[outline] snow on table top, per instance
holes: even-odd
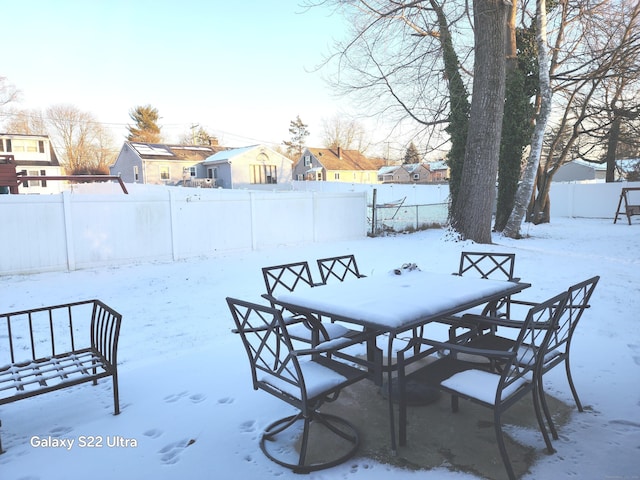
[[[466,277],[448,274],[414,270],[397,275],[393,273],[371,276],[318,287],[298,292],[283,293],[277,296],[277,300],[309,310],[350,320],[357,324],[372,325],[391,330],[449,313],[464,305],[485,303],[487,297],[511,291],[516,284],[512,282]]]

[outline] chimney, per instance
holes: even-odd
[[[342,159],[342,150],[340,146],[338,146],[337,149],[337,155],[340,160]]]

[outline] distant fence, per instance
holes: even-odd
[[[368,221],[370,229],[370,235],[374,236],[391,232],[405,232],[414,231],[443,226],[447,224],[449,203],[417,205],[407,205],[403,204],[394,204],[370,205],[368,208]]]
[[[231,250],[255,250],[282,245],[291,245],[361,238],[367,235],[366,196],[362,193],[264,192],[211,189],[161,188],[137,192],[135,188],[130,195],[116,194],[82,194],[66,192],[55,195],[0,195],[0,223],[2,230],[0,257],[0,274],[32,273],[46,271],[69,270],[99,266],[161,260],[172,260],[209,255],[215,252]]]

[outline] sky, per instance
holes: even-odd
[[[241,146],[259,143],[278,144],[290,138],[289,123],[299,115],[310,131],[306,144],[321,146],[323,121],[350,110],[346,99],[334,97],[324,78],[334,72],[316,69],[327,55],[334,40],[344,36],[347,27],[344,18],[326,8],[303,9],[297,0],[245,0],[241,1],[159,0],[22,0],[18,2],[3,2],[3,34],[5,47],[0,74],[22,91],[21,102],[14,107],[44,110],[51,105],[71,104],[92,114],[112,131],[118,144],[126,138],[126,125],[133,123],[128,114],[134,107],[149,104],[158,110],[165,140],[175,142],[195,124],[216,135],[227,146]]]
[[[527,237],[517,241],[496,235],[491,246],[448,240],[442,230],[432,229],[411,234],[302,245],[241,252],[215,252],[210,256],[175,262],[159,262],[2,277],[0,311],[7,312],[97,297],[124,315],[118,350],[121,414],[114,417],[111,380],[101,380],[97,387],[87,384],[8,404],[0,409],[2,442],[6,452],[0,455],[0,478],[6,480],[83,478],[89,473],[94,480],[151,478],[155,480],[193,479],[390,480],[478,480],[482,477],[449,469],[447,459],[455,463],[465,455],[465,446],[444,452],[433,446],[433,454],[442,454],[442,466],[428,471],[415,471],[385,464],[361,452],[355,458],[336,467],[300,477],[268,460],[259,449],[260,434],[271,422],[291,413],[292,408],[266,393],[252,390],[248,361],[240,340],[231,331],[233,323],[224,299],[227,295],[258,302],[264,289],[261,267],[354,252],[361,272],[367,276],[384,275],[406,262],[415,262],[419,268],[448,274],[457,270],[462,249],[516,253],[515,275],[533,285],[519,296],[531,300],[543,300],[595,274],[601,277],[573,338],[571,358],[574,382],[586,411],[577,413],[562,365],[545,374],[545,391],[567,405],[570,415],[553,444],[556,454],[545,455],[543,439],[535,429],[506,425],[505,432],[516,441],[534,449],[535,462],[523,479],[637,479],[640,441],[640,335],[637,322],[640,305],[640,260],[637,253],[638,222],[613,224],[612,219],[582,219],[554,218],[553,223],[530,226]],[[75,440],[71,449],[33,447],[33,437]],[[107,447],[107,436],[137,441],[134,447]],[[104,442],[100,448],[81,447],[80,440],[99,436]],[[487,409],[483,418],[470,418],[482,430],[490,423],[491,413]],[[383,398],[382,418],[365,420],[388,431]],[[388,436],[382,435],[380,444],[370,446],[375,451],[388,452]],[[443,418],[451,416],[448,397],[440,400]],[[410,424],[410,433],[418,429],[430,436],[428,425]],[[468,405],[461,401],[461,415],[469,415]],[[364,436],[369,427],[357,423]],[[488,453],[497,457],[497,447]]]

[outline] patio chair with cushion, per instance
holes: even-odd
[[[576,390],[571,373],[570,362],[570,351],[573,335],[580,319],[585,310],[589,307],[589,301],[599,280],[599,276],[595,276],[571,286],[567,291],[568,299],[559,318],[558,327],[552,331],[547,353],[542,361],[538,389],[543,410],[554,439],[559,438],[549,410],[544,393],[543,380],[544,374],[558,365],[564,363],[567,379],[578,410],[582,412],[583,408]],[[467,345],[477,348],[486,349],[508,349],[514,344],[515,340],[507,335],[508,329],[501,328],[501,336],[489,332],[472,339]],[[521,322],[511,319],[487,319],[482,317],[468,316],[469,320],[477,322],[486,328],[492,326],[509,327],[513,330],[520,328]],[[518,305],[531,306],[531,302],[515,299],[511,299],[514,310]]]
[[[318,259],[317,262],[323,284],[326,283],[332,279],[336,279],[342,281],[349,277],[361,278],[366,276],[359,272],[358,266],[354,254],[346,255]]]
[[[445,353],[426,365],[405,377],[403,368],[398,368],[400,391],[400,443],[406,442],[406,407],[404,386],[408,380],[427,385],[451,395],[452,410],[457,413],[459,406],[459,397],[493,410],[493,422],[499,450],[509,478],[514,480],[515,476],[503,436],[501,417],[503,413],[527,395],[531,395],[539,428],[549,453],[554,451],[544,424],[537,391],[538,385],[537,377],[551,337],[557,327],[559,317],[567,300],[567,293],[564,292],[530,308],[525,319],[519,323],[518,335],[509,348],[486,349],[474,347],[468,344],[460,344],[422,339],[425,343]],[[487,363],[468,362],[460,358],[460,354],[489,358]],[[492,369],[491,365],[499,365],[500,369]],[[401,365],[403,360],[399,356],[398,360]]]
[[[261,268],[267,292],[263,296],[271,302],[272,307],[284,310],[274,300],[279,293],[290,292],[300,288],[312,288],[323,284],[314,282],[308,262],[304,261]],[[285,320],[291,325],[288,332],[292,339],[309,343],[316,343],[348,335],[349,329],[343,326],[328,322],[322,322],[320,318],[312,319],[305,316],[285,316]]]
[[[359,445],[359,435],[354,426],[342,418],[318,411],[324,403],[335,401],[342,389],[367,377],[367,372],[333,359],[330,354],[354,341],[347,339],[334,340],[313,348],[297,350],[293,347],[287,326],[279,309],[231,298],[226,298],[236,326],[234,331],[240,335],[249,359],[254,389],[264,391],[296,408],[298,413],[282,418],[269,425],[261,436],[260,447],[269,459],[297,473],[305,473],[338,465],[354,455]]]
[[[485,279],[512,281],[519,281],[519,277],[514,277],[515,259],[515,253],[503,253],[463,251],[460,256],[459,269],[453,274],[460,276],[470,276]],[[499,313],[500,316],[508,316],[510,307],[510,298],[504,298],[498,302],[482,306],[466,313],[473,313],[483,315]],[[450,339],[454,339],[457,335],[457,330],[460,328],[475,331],[475,325],[465,323],[462,318],[464,314],[447,317],[443,322],[451,325],[450,334]]]

